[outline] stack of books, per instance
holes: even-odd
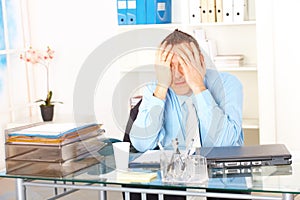
[[[243,55],[218,55],[214,57],[214,63],[217,68],[232,67],[239,67],[243,65],[244,57]]]
[[[6,159],[6,169],[8,174],[53,177],[62,177],[90,166],[99,162],[103,157],[97,152],[107,144],[102,141],[101,137],[105,131],[101,128],[102,124],[90,123],[85,124],[65,123],[38,123],[36,124],[5,130],[6,142],[5,141]]]

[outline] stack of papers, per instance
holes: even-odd
[[[16,131],[9,132],[7,136],[7,142],[14,143],[41,143],[54,144],[66,142],[77,141],[77,140],[92,137],[105,131],[101,128],[102,124],[89,123],[87,124],[63,123],[50,123],[48,124],[44,124]]]
[[[214,57],[214,63],[217,68],[228,67],[239,67],[243,64],[244,56],[242,55],[218,55]]]
[[[140,182],[138,183],[145,182],[149,182],[156,178],[157,176],[157,172],[139,172],[126,171],[122,172],[117,172],[117,179],[118,181],[130,183],[135,182]]]

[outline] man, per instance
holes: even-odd
[[[165,147],[170,145],[173,139],[178,138],[180,146],[187,146],[193,138],[195,141],[196,146],[232,146],[243,145],[242,117],[243,89],[239,80],[234,76],[227,73],[218,72],[213,69],[206,69],[206,62],[197,42],[192,36],[176,29],[162,41],[157,52],[155,68],[157,77],[157,82],[150,84],[146,87],[136,120],[134,122],[129,135],[133,146],[140,152],[155,148],[159,142]]]

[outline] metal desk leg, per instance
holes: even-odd
[[[24,180],[20,178],[17,178],[16,181],[16,185],[17,199],[20,200],[26,200],[26,192],[25,188],[26,189],[24,185],[23,184]]]
[[[104,190],[100,190],[99,193],[99,200],[107,200],[107,192]],[[104,184],[100,184],[100,186],[106,186]]]
[[[283,193],[282,195],[282,199],[285,200],[294,200],[294,194],[287,193]]]

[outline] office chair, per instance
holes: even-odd
[[[139,152],[132,146],[129,135],[130,133],[130,131],[135,120],[139,111],[139,107],[142,101],[142,99],[140,99],[137,104],[133,106],[130,110],[129,118],[127,122],[123,139],[123,141],[130,142],[130,152],[135,153]],[[165,195],[164,196],[164,200],[185,200],[186,198],[187,197],[183,196]],[[141,200],[141,194],[139,193],[130,193],[130,199],[133,200]],[[147,200],[158,200],[158,195],[154,194],[147,194]],[[137,188],[145,188],[145,186],[134,186]],[[155,189],[159,189],[155,187],[147,187],[147,189],[153,188]],[[125,198],[125,194],[123,192],[123,198]],[[133,186],[129,186],[127,187],[131,187]],[[126,187],[126,185],[123,186]]]

